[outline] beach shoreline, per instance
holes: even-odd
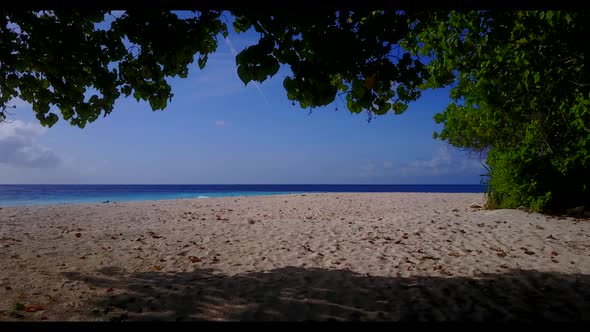
[[[194,198],[148,201],[21,206],[0,208],[0,261],[6,268],[0,271],[0,320],[298,320],[435,320],[538,319],[569,320],[590,319],[590,222],[584,219],[558,218],[515,210],[485,210],[468,207],[472,203],[484,203],[484,194],[408,193],[300,193],[283,195]],[[19,303],[25,307],[14,310]]]
[[[329,193],[410,193],[414,192],[433,193],[485,193],[485,186],[471,184],[449,185],[336,185],[309,184],[299,185],[294,184],[266,185],[255,184],[221,185],[167,185],[163,184],[153,185],[81,185],[66,184],[68,185],[0,185],[0,207],[8,207],[42,205],[73,204],[88,204],[108,202],[122,202],[185,199],[228,197],[241,197],[294,194]]]

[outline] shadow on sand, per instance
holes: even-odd
[[[105,295],[88,304],[97,319],[124,320],[391,320],[399,321],[514,320],[530,321],[549,320],[590,320],[590,275],[570,275],[532,271],[512,270],[505,274],[482,275],[475,278],[453,277],[418,277],[412,278],[367,276],[344,270],[307,269],[296,267],[285,267],[266,272],[247,273],[233,276],[220,275],[211,270],[199,270],[183,273],[147,272],[129,274],[117,268],[100,269],[97,276],[88,276],[77,273],[66,273],[66,278],[82,281],[93,287],[113,288],[124,292],[117,295]]]

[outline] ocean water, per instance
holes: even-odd
[[[449,193],[481,193],[485,191],[485,185],[0,185],[0,206],[46,205],[51,204],[76,203],[114,202],[192,198],[252,196],[305,193],[365,192],[426,192]]]

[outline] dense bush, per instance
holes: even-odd
[[[407,45],[419,54],[427,54],[433,58],[428,67],[432,76],[426,86],[435,88],[450,85],[453,101],[442,113],[435,115],[436,122],[444,124],[444,129],[434,135],[455,146],[486,153],[490,170],[489,177],[488,205],[492,207],[511,208],[525,206],[537,211],[563,210],[575,206],[589,203],[590,113],[589,109],[590,85],[588,44],[581,42],[590,31],[588,12],[548,12],[540,11],[514,12],[482,11],[464,13],[434,14],[420,22]]]

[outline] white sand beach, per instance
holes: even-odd
[[[110,321],[115,320],[430,320],[590,320],[590,223],[589,219],[557,218],[516,210],[485,210],[467,207],[473,202],[484,203],[482,194],[394,193],[373,194],[344,193],[248,197],[19,207],[3,207],[0,213],[0,320]]]

